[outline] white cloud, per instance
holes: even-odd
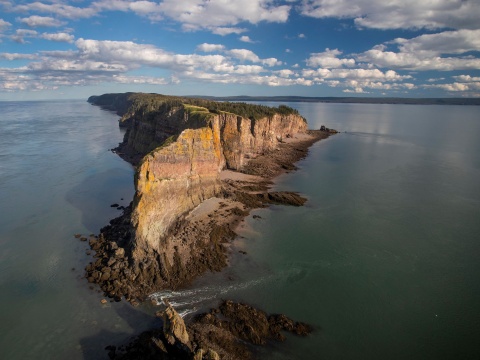
[[[434,34],[427,34],[421,35],[412,39],[397,38],[392,43],[399,44],[400,51],[406,53],[420,53],[427,56],[446,54],[461,54],[470,51],[480,51],[480,29],[475,30],[466,30],[446,31]]]
[[[74,39],[74,36],[70,34],[63,32],[59,32],[61,33],[44,33],[40,35],[41,38],[52,41],[58,42],[62,42],[73,43]]]
[[[286,22],[289,16],[290,6],[283,5],[277,6],[272,1],[266,0],[248,0],[226,1],[210,1],[206,2],[202,0],[185,0],[181,1],[175,0],[164,0],[159,5],[163,14],[171,18],[184,24],[191,24],[203,28],[235,25],[245,21],[254,24],[264,21],[271,22]]]
[[[446,31],[435,34],[426,34],[410,39],[399,38],[389,43],[398,45],[399,52],[387,51],[385,45],[377,46],[359,55],[358,60],[367,62],[380,67],[384,67],[413,70],[432,70],[447,71],[471,69],[476,69],[480,68],[480,59],[471,55],[461,56],[450,56],[453,55],[460,55],[467,52],[474,51],[480,51],[480,30],[459,30],[455,31]]]
[[[154,21],[158,21],[162,19],[162,10],[159,4],[155,2],[149,1],[137,1],[115,0],[102,0],[93,3],[91,8],[97,12],[108,11],[119,11],[128,12],[130,11],[140,16],[144,16]]]
[[[45,59],[40,62],[33,62],[28,65],[28,67],[31,71],[40,72],[49,72],[51,71],[62,72],[124,72],[128,70],[128,66],[121,64],[117,64],[105,62],[88,60],[78,60],[56,59]]]
[[[12,61],[12,60],[25,59],[35,59],[38,57],[34,54],[30,54],[12,53],[0,53],[0,58],[1,58]]]
[[[86,59],[104,61],[112,63],[120,63],[132,68],[136,68],[145,65],[178,71],[187,71],[195,69],[208,69],[221,68],[229,64],[228,60],[222,55],[175,54],[167,52],[152,45],[137,44],[133,42],[87,40],[80,38],[75,43],[79,51],[79,58]]]
[[[279,76],[283,78],[287,78],[296,74],[291,70],[287,69],[282,69],[274,72]]]
[[[63,18],[74,19],[89,18],[97,14],[98,10],[91,7],[81,8],[63,4],[60,2],[54,2],[51,4],[45,4],[37,1],[32,3],[19,5],[12,7],[12,11],[21,12],[27,12],[34,11],[42,13],[53,14]]]
[[[331,50],[327,48],[325,52],[319,53],[315,53],[311,54],[310,58],[306,61],[308,66],[312,67],[333,68],[340,68],[344,66],[355,66],[355,60],[350,58],[351,59],[339,59],[337,56],[343,53],[337,49]]]
[[[34,30],[24,29],[17,29],[14,35],[10,36],[12,37],[10,38],[16,42],[24,44],[26,42],[25,38],[33,38],[37,37],[38,33],[38,32]]]
[[[244,28],[230,27],[209,27],[210,31],[215,34],[219,35],[224,36],[232,34],[239,34],[243,33],[247,31],[248,30]],[[193,30],[191,31],[195,31],[199,29],[199,27],[195,26],[190,28]]]
[[[225,49],[225,47],[224,45],[216,44],[203,43],[203,44],[198,45],[196,49],[199,51],[206,52],[216,52],[221,51]]]
[[[475,92],[480,90],[480,82],[465,83],[455,82],[454,83],[444,84],[439,84],[425,85],[421,86],[424,88],[431,89],[439,89],[450,92],[468,92],[473,91]]]
[[[263,21],[270,22],[287,22],[291,6],[287,5],[278,5],[271,0],[248,0],[226,1],[182,0],[165,0],[157,2],[149,1],[103,0],[97,0],[90,8],[93,13],[104,11],[130,11],[155,21],[165,18],[169,18],[182,24],[183,30],[188,31],[194,31],[205,29],[222,36],[234,33],[238,34],[247,30],[234,26],[240,23],[245,22],[256,24]]]
[[[311,69],[304,69],[302,73],[304,77],[317,77],[327,79],[356,79],[354,80],[363,79],[373,80],[392,81],[397,81],[411,78],[411,75],[400,75],[394,71],[390,70],[383,72],[378,69],[334,69],[320,68],[315,70]]]
[[[33,15],[27,18],[20,18],[16,20],[31,27],[58,27],[64,25],[65,23],[51,17],[46,17],[35,15]]]
[[[261,59],[255,53],[250,50],[244,49],[232,49],[225,52],[229,55],[242,61],[249,61],[255,63],[261,63],[265,65],[270,66],[280,65],[283,63],[275,58]]]
[[[405,0],[304,0],[300,6],[300,10],[303,15],[318,18],[353,18],[357,26],[370,28],[385,29],[416,28],[439,29],[439,28],[470,29],[477,29],[480,16],[480,7],[477,0],[437,0],[429,1]]]
[[[257,74],[261,72],[265,71],[264,68],[258,65],[238,65],[233,71],[234,73],[239,74]]]
[[[5,30],[11,26],[12,24],[2,19],[0,19],[0,32],[1,32]]]
[[[453,78],[459,82],[480,82],[480,77],[473,77],[469,75],[461,75],[457,76],[453,76]]]
[[[169,84],[173,82],[172,79],[160,78],[155,77],[137,76],[115,75],[113,75],[112,80],[115,82],[125,84],[139,84],[160,85],[164,85]]]
[[[248,43],[253,43],[255,42],[251,39],[250,38],[249,36],[244,36],[246,35],[242,36],[239,39],[240,41]]]

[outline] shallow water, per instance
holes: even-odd
[[[105,358],[106,352],[102,349],[113,341],[124,340],[138,324],[143,329],[153,319],[140,310],[135,310],[123,303],[100,304],[101,294],[89,288],[83,276],[83,268],[92,257],[86,255],[87,243],[74,238],[74,234],[96,234],[112,218],[119,215],[119,211],[109,205],[113,203],[127,205],[133,195],[133,169],[108,149],[116,146],[123,136],[118,128],[117,116],[81,101],[63,102],[0,102],[0,258],[0,346],[3,359],[87,359]]]
[[[287,342],[259,351],[262,359],[479,359],[480,309],[479,261],[480,210],[480,107],[292,103],[308,120],[313,129],[323,124],[344,132],[315,144],[307,157],[298,164],[299,170],[280,177],[275,185],[279,190],[298,190],[310,200],[301,208],[279,206],[253,211],[260,219],[247,218],[233,249],[232,266],[221,273],[208,275],[198,280],[191,289],[158,294],[155,298],[168,297],[186,317],[228,298],[245,301],[271,312],[280,312],[315,325],[315,332],[306,339],[290,336]],[[135,309],[124,303],[100,304],[101,296],[82,278],[84,265],[91,259],[85,253],[88,245],[73,238],[74,233],[95,233],[119,212],[109,204],[126,205],[133,196],[133,169],[109,150],[121,141],[122,135],[117,125],[117,116],[83,102],[68,102],[0,102],[0,313],[0,346],[3,359],[106,359],[106,344],[117,344],[154,323],[153,310],[148,304]],[[247,255],[237,254],[238,249],[247,251]]]

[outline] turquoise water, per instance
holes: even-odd
[[[198,280],[192,288],[174,293],[162,292],[185,314],[215,305],[220,298],[232,298],[248,302],[271,312],[281,312],[315,326],[315,332],[306,339],[290,336],[286,342],[260,351],[261,359],[480,359],[480,281],[480,243],[480,107],[292,103],[308,120],[313,129],[325,125],[344,132],[313,145],[308,157],[300,162],[298,171],[281,176],[275,184],[276,189],[299,191],[310,200],[301,208],[279,206],[253,211],[261,219],[246,218],[233,251],[232,266],[221,273],[208,275]],[[95,233],[119,212],[109,204],[127,204],[133,195],[133,169],[109,150],[123,139],[115,115],[80,101],[64,102],[0,102],[0,346],[2,359],[106,359],[106,344],[117,344],[154,323],[152,306],[133,308],[123,302],[100,305],[101,295],[82,278],[84,265],[90,261],[86,244],[73,238],[74,233]],[[247,256],[236,253],[239,248],[248,252]]]

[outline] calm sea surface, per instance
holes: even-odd
[[[165,296],[185,314],[214,305],[219,298],[231,298],[248,302],[270,312],[280,312],[313,325],[316,331],[307,338],[288,337],[287,342],[259,352],[261,359],[480,359],[480,107],[291,103],[308,119],[311,129],[325,125],[344,132],[313,145],[308,157],[300,162],[298,171],[281,176],[276,183],[275,189],[299,191],[309,199],[305,207],[297,208],[279,206],[253,211],[260,219],[247,218],[240,228],[241,237],[232,251],[245,250],[249,254],[232,256],[232,266],[221,273],[209,275],[199,280],[191,289],[157,294],[157,298]],[[124,341],[129,335],[153,325],[153,308],[150,304],[135,309],[124,303],[100,304],[101,295],[82,278],[84,265],[91,259],[85,253],[87,245],[73,237],[74,233],[93,234],[119,213],[110,204],[126,205],[133,197],[133,169],[109,150],[121,141],[122,135],[117,126],[117,116],[83,102],[0,102],[0,312],[0,358],[5,359],[106,359],[105,345]]]

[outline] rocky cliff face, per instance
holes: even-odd
[[[136,194],[134,202],[132,217],[132,224],[135,229],[134,250],[134,257],[140,261],[152,251],[166,255],[165,260],[173,264],[174,245],[166,238],[172,225],[191,210],[205,200],[216,195],[220,190],[219,172],[221,168],[221,145],[210,128],[201,128],[197,130],[189,129],[183,131],[175,142],[167,146],[158,148],[146,156],[138,168],[136,176]]]
[[[137,150],[147,150],[151,145],[146,146],[145,138],[169,139],[185,127],[176,140],[165,146],[160,146],[144,157],[138,168],[136,178],[136,193],[132,215],[132,224],[135,229],[134,249],[134,258],[139,261],[153,250],[164,255],[164,259],[173,265],[175,250],[167,238],[170,229],[180,219],[205,200],[218,194],[221,189],[219,175],[222,169],[240,170],[249,160],[267,152],[274,150],[283,139],[306,130],[306,123],[299,115],[276,115],[258,120],[248,119],[229,113],[211,114],[204,108],[196,108],[194,112],[187,107],[176,107],[151,117],[135,117],[126,145]],[[157,140],[149,140],[151,144]],[[189,257],[187,253],[181,257]]]

